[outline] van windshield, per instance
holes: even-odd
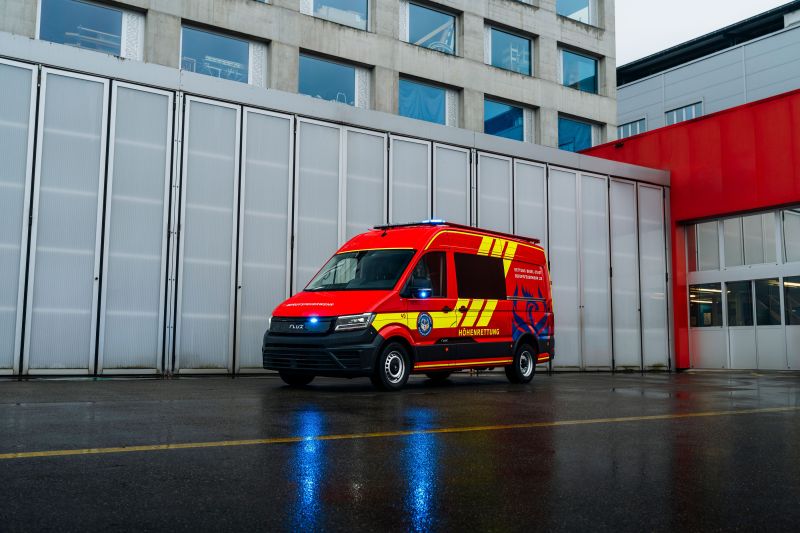
[[[329,261],[307,286],[305,291],[336,291],[359,290],[390,290],[394,287],[415,253],[414,250],[396,249],[398,250],[371,250],[341,253],[334,256]]]

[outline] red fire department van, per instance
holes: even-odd
[[[528,383],[533,377],[536,365],[552,360],[554,346],[551,289],[545,253],[539,241],[440,221],[429,221],[412,224],[379,226],[348,241],[327,263],[306,287],[275,308],[263,340],[263,367],[278,372],[287,385],[305,386],[317,376],[370,377],[375,386],[388,391],[402,388],[411,373],[423,373],[433,380],[443,380],[456,370],[504,367],[508,379],[514,383]]]

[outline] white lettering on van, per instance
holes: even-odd
[[[544,277],[543,273],[543,269],[541,267],[533,269],[532,268],[514,267],[513,271],[515,279],[520,280],[543,281]]]

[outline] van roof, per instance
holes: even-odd
[[[383,225],[377,226],[367,232],[353,238],[342,248],[341,252],[371,249],[400,249],[404,248],[413,249],[419,249],[425,247],[436,234],[444,230],[458,229],[481,235],[493,236],[539,246],[539,239],[525,237],[464,225],[438,220],[425,221],[400,224]]]

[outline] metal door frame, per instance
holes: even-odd
[[[185,238],[181,235],[179,241],[177,282],[174,351],[174,372],[182,374],[225,374],[233,372],[235,342],[236,280],[237,270],[236,266],[238,241],[237,234],[239,189],[242,106],[197,96],[184,95],[182,158],[180,202],[180,233],[185,232],[186,200],[189,149],[187,148],[191,114],[189,113],[191,101],[234,110],[236,114],[234,157],[234,175],[233,179],[234,193],[232,204],[233,217],[232,222],[233,230],[231,241],[231,259],[229,317],[229,336],[226,368],[208,369],[180,368],[182,312],[183,276]]]
[[[294,175],[294,146],[295,116],[273,112],[251,107],[243,107],[241,121],[241,157],[239,177],[239,187],[243,198],[247,191],[246,187],[247,181],[246,176],[248,117],[250,113],[288,121],[288,173],[287,196],[286,269],[284,287],[284,298],[288,298],[291,290],[292,258],[293,205]],[[242,200],[238,213],[237,266],[236,270],[237,280],[235,285],[236,291],[236,312],[234,317],[236,325],[235,334],[234,373],[256,374],[272,372],[261,368],[246,368],[242,373],[241,362],[241,294],[243,287],[243,268],[245,205]]]
[[[165,156],[162,237],[158,320],[159,328],[158,349],[156,367],[146,369],[130,368],[103,369],[104,360],[106,307],[107,290],[101,292],[99,336],[97,363],[97,372],[110,375],[115,374],[157,374],[163,372],[164,346],[165,327],[164,329],[165,311],[163,303],[166,289],[169,216],[170,205],[169,198],[171,183],[173,120],[175,96],[173,92],[156,89],[124,82],[112,81],[111,90],[111,107],[109,126],[106,201],[102,266],[102,281],[106,279],[108,271],[109,246],[111,215],[111,202],[113,198],[113,184],[115,157],[117,102],[117,89],[121,87],[167,97],[168,102],[167,113],[167,135],[165,141],[166,158]]]
[[[103,211],[107,155],[109,94],[110,80],[103,78],[65,71],[48,67],[41,67],[40,102],[38,107],[36,147],[38,147],[35,160],[32,208],[30,214],[31,225],[30,250],[30,258],[28,266],[28,290],[27,294],[25,339],[24,344],[22,373],[34,375],[51,375],[74,374],[90,375],[95,373],[95,357],[97,346],[99,283],[101,256]],[[91,310],[91,333],[87,367],[78,369],[59,368],[55,369],[30,369],[30,340],[31,335],[30,320],[33,310],[33,296],[35,276],[36,249],[38,233],[38,217],[44,130],[44,122],[47,100],[46,88],[48,75],[54,75],[98,83],[103,87],[103,97],[101,113],[99,175],[95,239],[95,253],[93,271],[94,280]]]
[[[20,241],[18,283],[14,339],[11,368],[0,368],[0,375],[17,375],[21,365],[20,357],[22,348],[22,327],[25,310],[25,281],[27,273],[27,262],[31,209],[31,201],[34,153],[34,141],[36,137],[37,105],[37,81],[39,73],[38,66],[4,59],[0,58],[0,64],[23,69],[30,71],[30,94],[28,120],[28,133],[23,192],[22,228]]]
[[[465,225],[469,225],[471,218],[471,202],[470,198],[471,182],[471,166],[470,149],[460,147],[441,143],[432,142],[432,169],[431,173],[432,179],[431,186],[432,204],[431,217],[438,217],[437,210],[437,186],[438,182],[437,177],[437,148],[464,153],[467,157],[467,168],[468,172],[465,184],[465,195],[466,219]]]

